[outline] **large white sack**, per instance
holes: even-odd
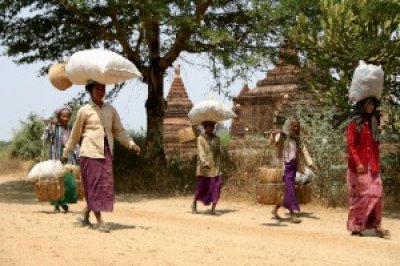
[[[99,83],[106,84],[113,84],[142,76],[134,64],[127,59],[116,53],[101,49],[91,49],[80,51],[75,53],[69,58],[65,68],[66,74],[71,82],[77,85],[85,85],[89,80],[93,80]]]
[[[359,101],[364,99],[368,97],[374,97],[380,100],[383,89],[384,77],[384,73],[382,67],[370,64],[366,64],[365,62],[361,60],[358,67],[354,71],[353,77],[349,91],[349,99],[355,101]]]
[[[55,179],[61,177],[65,174],[66,171],[61,161],[55,160],[47,160],[49,161],[45,161],[37,163],[30,171],[25,179],[27,181],[34,182],[40,179]]]
[[[207,100],[194,105],[188,114],[190,121],[193,125],[198,125],[205,121],[213,121],[217,122],[227,120],[236,117],[236,114],[229,108],[223,104],[215,100]]]

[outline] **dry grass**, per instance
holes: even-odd
[[[6,150],[2,150],[1,152],[0,150],[0,163],[1,175],[6,175],[13,174],[26,171],[30,166],[32,164],[29,162],[25,161],[15,158],[11,157],[7,151]]]

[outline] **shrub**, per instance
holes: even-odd
[[[304,110],[299,110],[298,114],[303,132],[302,137],[306,145],[309,149],[315,165],[319,168],[313,183],[313,196],[326,201],[329,206],[341,206],[345,205],[347,201],[346,180],[347,158],[345,133],[347,122],[336,125],[335,120],[335,110],[326,106],[318,113],[311,113]]]
[[[9,144],[3,142],[0,149],[0,163],[1,175],[7,175],[13,173],[19,172],[25,170],[24,167],[24,163],[20,160],[11,157],[9,151]]]
[[[38,115],[30,113],[28,117],[26,122],[21,121],[21,128],[13,134],[14,136],[11,142],[10,150],[11,156],[26,160],[39,160],[40,156],[44,156],[43,155],[45,149],[41,138],[43,133],[44,127],[44,122],[40,119]]]

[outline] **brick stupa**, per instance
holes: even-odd
[[[266,76],[263,80],[259,80],[254,89],[250,89],[247,84],[242,89],[238,96],[233,98],[233,104],[237,117],[232,120],[231,131],[231,135],[242,137],[247,134],[265,135],[263,134],[272,130],[281,129],[286,115],[292,113],[293,115],[299,106],[303,106],[310,107],[318,105],[314,97],[314,93],[299,89],[300,79],[299,75],[300,71],[295,61],[297,60],[296,52],[292,49],[288,48],[288,43],[285,42],[280,50],[278,63],[272,70],[268,71]]]
[[[178,65],[175,70],[175,76],[172,82],[167,98],[167,107],[164,122],[164,148],[167,157],[178,156],[182,156],[194,154],[196,151],[196,140],[181,143],[179,140],[179,130],[186,128],[191,126],[188,116],[187,116],[193,105],[187,94],[185,87],[180,75],[180,66]]]

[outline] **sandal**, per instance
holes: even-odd
[[[383,227],[378,227],[375,229],[375,233],[376,233],[378,237],[386,239],[390,239],[390,231],[382,228]]]

